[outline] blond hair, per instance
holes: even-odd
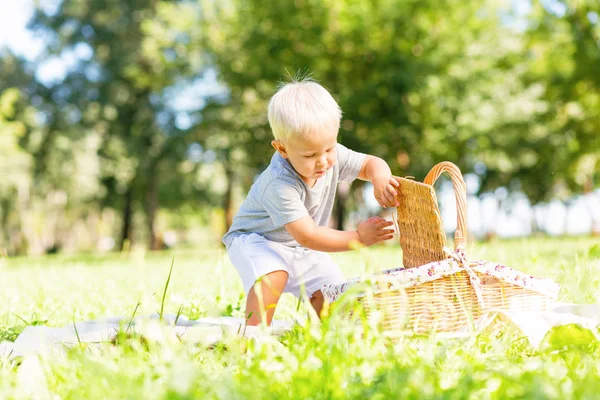
[[[296,137],[307,138],[325,131],[338,131],[342,113],[340,107],[330,94],[323,86],[308,78],[298,80],[282,85],[268,103],[268,120],[275,138],[285,143],[291,138]]]

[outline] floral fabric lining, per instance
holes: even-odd
[[[387,290],[391,287],[405,288],[414,286],[442,278],[465,270],[458,261],[452,258],[441,261],[437,261],[414,268],[406,269],[402,267],[379,272],[370,277],[362,278],[358,277],[347,281],[341,284],[325,285],[322,290],[324,297],[330,302],[335,301],[348,289],[360,282],[373,281],[375,293]],[[503,265],[487,261],[480,260],[470,263],[470,269],[482,275],[479,279],[481,285],[492,283],[494,278],[556,299],[561,286],[550,279],[535,277]]]

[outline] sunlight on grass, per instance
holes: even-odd
[[[66,352],[25,358],[16,362],[0,361],[0,392],[3,398],[49,397],[98,399],[113,398],[298,398],[542,398],[593,398],[598,390],[600,355],[596,341],[569,329],[550,340],[553,347],[547,351],[536,351],[514,332],[508,331],[501,335],[449,340],[419,337],[390,340],[366,324],[358,328],[333,309],[322,325],[299,326],[279,338],[252,341],[230,336],[211,349],[175,341],[124,336],[116,343],[88,346],[83,343]],[[0,275],[7,284],[0,294],[0,340],[13,340],[28,325],[62,326],[89,319],[122,316],[128,321],[135,315],[162,313],[180,314],[190,319],[222,315],[242,316],[244,299],[241,284],[224,251],[176,252],[172,272],[168,273],[174,253],[147,254],[143,257],[130,258],[122,255],[9,259],[0,269]],[[598,302],[600,282],[600,257],[593,239],[555,239],[507,241],[470,246],[470,258],[497,261],[532,274],[548,276],[562,284],[561,300],[582,303]],[[333,255],[348,278],[401,265],[401,251],[396,245]],[[304,314],[306,309],[287,294],[276,311],[276,318],[289,318]],[[563,343],[564,336],[577,338],[574,343]]]

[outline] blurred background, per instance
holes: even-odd
[[[469,194],[469,224],[472,234],[479,239],[533,235],[600,235],[600,3],[596,0],[300,0],[262,1],[255,0],[181,1],[141,0],[3,0],[0,13],[0,253],[12,255],[184,247],[219,247],[220,239],[257,174],[268,164],[272,152],[265,105],[281,81],[292,75],[308,73],[332,92],[344,111],[339,140],[348,147],[385,158],[396,175],[422,178],[435,163],[449,159],[465,173]],[[350,228],[369,216],[380,213],[368,184],[357,182],[350,187],[341,187],[331,226]],[[447,179],[437,187],[447,231],[455,229],[453,188]]]

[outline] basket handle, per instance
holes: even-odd
[[[424,183],[432,186],[443,172],[448,172],[450,176],[454,189],[457,207],[457,228],[455,232],[455,249],[461,248],[466,249],[467,223],[467,210],[466,189],[466,185],[459,169],[455,164],[446,161],[437,164],[433,167],[424,179]]]

